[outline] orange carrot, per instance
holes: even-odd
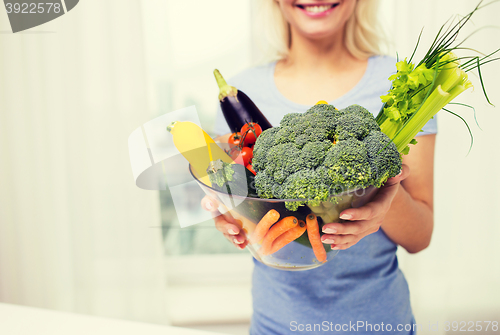
[[[321,240],[317,219],[316,215],[311,213],[306,217],[307,229],[308,236],[314,253],[318,261],[322,263],[326,261],[327,257],[325,249]]]
[[[300,220],[297,226],[294,227],[282,234],[277,238],[276,238],[272,244],[271,249],[268,254],[272,254],[276,252],[291,242],[303,235],[303,234],[306,230],[306,224],[304,221]]]
[[[262,242],[261,252],[264,254],[268,254],[273,242],[282,234],[298,225],[297,217],[290,216],[284,218],[272,226],[266,234]]]
[[[257,225],[251,237],[250,242],[252,243],[256,243],[260,242],[273,224],[279,220],[280,215],[276,210],[272,209],[265,214]]]

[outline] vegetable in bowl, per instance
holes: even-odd
[[[402,163],[401,156],[394,144],[381,130],[371,113],[360,105],[353,105],[341,110],[326,103],[319,103],[303,113],[292,113],[284,116],[279,126],[265,130],[257,139],[254,148],[253,166],[256,172],[255,187],[259,198],[296,199],[305,199],[301,202],[288,202],[286,205],[289,210],[295,210],[302,205],[318,206],[321,202],[330,200],[332,196],[351,190],[372,186],[379,187],[389,178],[396,176],[401,169]]]

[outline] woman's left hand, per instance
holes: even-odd
[[[377,232],[382,224],[385,216],[389,210],[392,202],[397,193],[400,186],[400,182],[409,176],[409,167],[403,164],[401,173],[399,175],[389,179],[379,190],[372,201],[361,207],[348,209],[341,212],[340,219],[347,220],[351,222],[337,223],[328,223],[323,226],[323,234],[321,240],[326,244],[331,244],[332,250],[344,250],[354,245],[363,238],[368,235]]]

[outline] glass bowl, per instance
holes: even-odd
[[[274,209],[280,214],[280,218],[292,216],[305,222],[308,214],[313,213],[317,216],[320,232],[322,227],[325,223],[340,222],[339,215],[344,209],[360,207],[370,201],[379,189],[373,187],[351,190],[333,196],[327,201],[323,202],[318,206],[303,205],[299,207],[297,211],[290,211],[285,206],[286,202],[304,201],[301,199],[265,199],[226,194],[206,185],[197,178],[189,165],[190,173],[207,195],[219,201],[219,210],[227,221],[237,224],[244,232],[245,236],[248,240],[261,219],[269,210]],[[313,251],[306,231],[303,235],[272,254],[264,255],[261,251],[261,242],[248,243],[246,247],[255,259],[268,266],[282,270],[295,271],[312,269],[318,267],[331,260],[337,254],[339,250],[332,250],[330,245],[323,243],[327,256],[326,262],[321,262],[317,260]]]

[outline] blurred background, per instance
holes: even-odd
[[[32,306],[86,314],[212,330],[232,334],[247,334],[251,312],[250,284],[252,265],[250,253],[235,250],[214,228],[210,221],[191,227],[181,229],[168,191],[144,191],[135,186],[128,157],[127,138],[133,130],[157,116],[191,105],[196,106],[204,129],[212,133],[219,92],[211,72],[217,67],[227,79],[262,60],[255,29],[259,15],[252,0],[175,1],[169,0],[85,0],[63,17],[27,31],[12,34],[6,13],[0,12],[0,302]],[[417,323],[424,324],[448,321],[500,321],[500,180],[497,141],[500,111],[488,105],[483,97],[477,77],[471,76],[476,88],[474,92],[462,94],[459,101],[476,107],[478,127],[472,110],[457,105],[452,108],[467,120],[474,134],[474,146],[468,155],[470,136],[461,120],[445,113],[439,114],[435,177],[435,230],[430,247],[414,256],[398,250],[400,264],[408,280]],[[423,26],[419,57],[431,43],[440,26],[452,15],[468,13],[477,2],[468,0],[382,0],[381,16],[391,43],[389,55],[410,56]],[[476,14],[463,36],[485,26],[468,40],[467,45],[487,53],[499,47],[497,20],[500,3]],[[482,73],[484,84],[493,103],[500,104],[500,62],[485,65]],[[198,202],[192,201],[192,212],[202,215]]]

